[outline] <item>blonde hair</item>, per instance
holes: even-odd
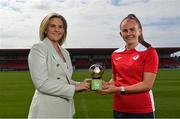
[[[59,39],[59,43],[61,46],[64,42],[66,38],[67,32],[67,23],[64,17],[57,13],[50,13],[46,16],[45,17],[42,21],[40,25],[39,32],[39,36],[41,41],[43,41],[46,36],[47,36],[45,32],[48,26],[50,19],[54,18],[55,17],[60,18],[63,22],[64,31],[64,35]]]

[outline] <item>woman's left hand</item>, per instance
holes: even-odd
[[[115,86],[113,85],[109,85],[108,88],[100,90],[99,89],[99,93],[104,94],[110,94],[120,92],[120,87]]]

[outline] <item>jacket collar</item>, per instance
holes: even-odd
[[[146,51],[148,49],[146,47],[139,43],[138,44],[134,49],[139,52]],[[122,47],[114,51],[115,52],[124,52],[126,50],[125,47],[125,46]]]

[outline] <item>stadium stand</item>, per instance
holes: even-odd
[[[28,65],[26,60],[7,60],[2,63],[0,65],[1,68],[8,68],[18,70],[18,69],[21,70],[27,70],[28,69]]]
[[[29,49],[0,49],[0,70],[3,71],[12,70],[10,71],[15,70],[28,70],[27,56],[29,52]]]
[[[77,49],[76,47],[76,49],[70,48],[72,49],[67,49],[70,53],[74,69],[88,69],[91,65],[95,63],[99,63],[100,64],[106,68],[111,68],[111,53],[115,50],[117,49],[113,48],[88,48],[80,49],[82,48]],[[28,54],[30,50],[28,49],[0,49],[0,69],[1,71],[18,70],[28,70],[28,64],[27,62]],[[157,51],[159,56],[159,67],[162,68],[180,68],[180,56],[177,56],[171,57],[171,54],[176,53],[174,52],[180,51],[180,47],[174,47],[172,48],[156,48]]]
[[[175,67],[180,66],[180,60],[178,60],[175,58],[161,58],[160,60],[160,64],[161,68],[177,68]]]

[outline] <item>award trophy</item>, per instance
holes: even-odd
[[[91,90],[101,90],[102,88],[102,81],[101,77],[102,79],[102,75],[104,72],[104,68],[99,64],[92,64],[94,65],[90,66],[89,70],[92,78],[91,83]]]

